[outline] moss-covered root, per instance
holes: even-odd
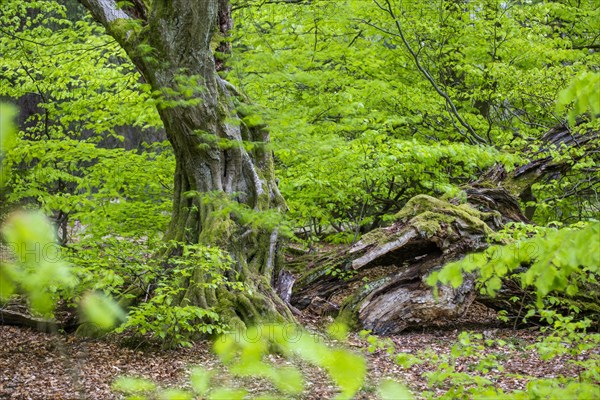
[[[191,304],[216,311],[219,315],[221,321],[227,325],[234,328],[266,323],[294,321],[294,317],[289,308],[279,297],[264,277],[257,275],[250,277],[246,276],[244,289],[235,289],[222,285],[215,288],[203,282],[198,282],[189,286],[181,300],[181,304]]]

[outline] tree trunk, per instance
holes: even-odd
[[[158,110],[176,158],[172,220],[165,239],[184,243],[220,246],[232,256],[234,263],[229,278],[243,279],[249,289],[244,292],[204,288],[200,285],[188,285],[184,298],[201,307],[216,307],[224,320],[249,322],[291,316],[289,309],[274,292],[273,285],[279,238],[276,226],[248,227],[240,215],[248,212],[283,211],[286,206],[275,182],[272,153],[264,146],[270,139],[265,127],[246,124],[234,104],[235,100],[231,85],[219,76],[217,66],[222,70],[223,60],[216,60],[215,50],[226,51],[228,47],[224,39],[231,25],[230,8],[227,0],[181,0],[144,2],[137,0],[130,6],[119,9],[113,0],[80,0],[123,47],[158,97]],[[199,269],[193,279],[197,284],[206,281]],[[244,147],[246,143],[253,145],[249,150]]]

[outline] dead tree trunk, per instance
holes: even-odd
[[[407,328],[431,325],[438,321],[453,320],[460,316],[475,298],[474,277],[466,278],[460,288],[440,287],[439,298],[435,299],[431,288],[424,281],[425,276],[449,262],[461,258],[469,252],[481,250],[487,246],[486,236],[501,223],[501,214],[497,212],[482,212],[467,204],[458,205],[423,195],[419,195],[410,200],[397,216],[399,220],[389,227],[370,232],[348,250],[318,259],[313,270],[299,279],[292,294],[292,304],[301,309],[307,308],[320,313],[327,312],[335,313],[340,312],[350,319],[358,321],[360,326],[379,334],[397,333]]]

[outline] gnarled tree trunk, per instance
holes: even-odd
[[[166,239],[191,244],[217,245],[229,252],[235,263],[229,275],[243,279],[250,289],[243,292],[189,285],[184,297],[193,304],[204,307],[215,307],[225,319],[248,322],[291,316],[288,308],[272,289],[273,276],[277,257],[278,233],[276,228],[247,228],[236,213],[223,211],[224,207],[236,204],[251,212],[286,209],[285,202],[278,190],[274,176],[272,153],[263,146],[269,141],[268,132],[261,126],[247,126],[235,108],[233,88],[217,74],[223,63],[214,56],[228,47],[224,39],[231,25],[230,8],[227,0],[183,0],[142,2],[135,0],[132,6],[118,8],[113,0],[80,0],[94,16],[123,47],[154,91],[161,94],[158,109],[176,158],[175,187],[172,219]],[[192,279],[198,284],[204,281],[203,273],[199,271]],[[244,142],[253,142],[252,150],[245,149]]]

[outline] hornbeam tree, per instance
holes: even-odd
[[[256,322],[267,319],[292,318],[289,308],[277,295],[273,287],[279,237],[276,223],[249,226],[241,216],[249,213],[276,212],[285,210],[285,202],[278,190],[274,174],[272,152],[263,145],[269,141],[269,135],[264,126],[247,124],[235,104],[237,95],[234,88],[218,74],[224,67],[218,56],[228,50],[227,35],[231,25],[231,9],[228,0],[175,0],[133,1],[122,7],[112,0],[79,0],[120,44],[137,67],[143,78],[162,99],[157,107],[176,158],[172,219],[166,237],[169,241],[220,246],[235,260],[227,274],[245,283],[246,290],[236,290],[199,284],[207,280],[199,267],[187,286],[184,297],[186,303],[217,310],[226,321]]]

